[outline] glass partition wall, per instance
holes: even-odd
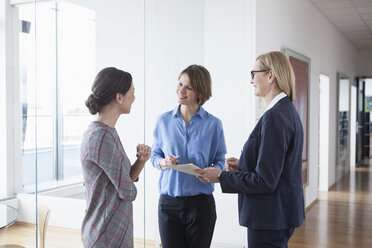
[[[42,132],[43,137],[39,137],[38,166],[38,203],[44,202],[52,209],[49,222],[50,226],[80,230],[86,207],[81,164],[80,159],[80,146],[83,134],[91,121],[95,120],[95,116],[90,115],[85,105],[85,101],[91,92],[91,88],[95,75],[102,69],[106,67],[115,67],[131,73],[134,81],[136,99],[129,115],[123,115],[115,125],[129,159],[133,163],[136,158],[136,144],[144,142],[144,72],[144,1],[131,1],[113,0],[107,1],[93,0],[39,1],[36,5],[37,19],[37,67],[39,99],[38,107],[46,109],[45,113],[39,111],[39,118],[38,127]],[[142,244],[144,236],[144,204],[143,191],[144,180],[142,176],[136,184],[138,191],[137,197],[133,204],[134,210],[134,235],[137,244]],[[81,246],[80,233],[78,231],[76,243],[71,243],[71,247]],[[62,240],[70,235],[66,232]]]
[[[37,223],[35,197],[38,205],[45,204],[51,209],[48,232],[53,232],[54,227],[66,228],[66,232],[53,233],[53,239],[46,238],[46,247],[81,247],[80,229],[85,210],[85,203],[82,170],[80,160],[80,147],[82,136],[88,125],[95,117],[90,115],[85,105],[85,101],[91,92],[90,88],[97,72],[106,67],[116,67],[131,73],[136,90],[136,99],[129,115],[125,115],[120,118],[116,127],[126,152],[131,162],[135,161],[137,143],[144,143],[144,1],[116,0],[103,1],[97,0],[52,0],[48,1],[7,1],[14,12],[14,20],[10,19],[19,30],[13,30],[16,42],[13,55],[15,67],[14,94],[14,112],[11,117],[15,124],[14,139],[14,157],[12,164],[15,172],[11,187],[15,189],[13,195],[17,194],[16,198],[20,215],[19,221],[26,223],[32,231]],[[144,179],[142,175],[136,185],[138,192],[137,198],[134,202],[134,234],[136,246],[144,247]],[[9,229],[0,232],[0,242],[6,244],[12,243],[28,247],[37,245],[36,234],[22,239],[21,244],[19,239],[9,240]],[[68,239],[69,245],[63,242]],[[71,228],[77,231],[71,233]]]
[[[1,152],[0,173],[1,177],[0,198],[1,211],[0,216],[1,220],[0,233],[0,245],[19,245],[27,247],[35,246],[37,234],[35,226],[36,214],[36,187],[37,141],[40,133],[37,132],[38,120],[35,115],[38,111],[36,69],[36,34],[35,13],[36,7],[34,1],[25,1],[21,4],[16,1],[1,1],[0,12],[1,19],[0,30],[1,47],[0,58],[0,65],[1,85],[0,96],[2,100],[1,121]],[[13,211],[15,218],[10,218]]]
[[[21,173],[20,186],[18,198],[20,202],[21,221],[36,223],[36,213],[26,209],[31,197],[34,201],[35,179],[37,175],[38,204],[47,204],[51,210],[48,232],[53,232],[53,227],[62,227],[65,231],[53,234],[53,239],[46,239],[47,247],[66,247],[65,241],[71,242],[68,247],[82,247],[79,231],[85,210],[84,188],[80,160],[80,145],[82,136],[88,125],[95,117],[90,115],[85,105],[92,83],[97,72],[106,67],[113,66],[132,73],[136,98],[129,115],[120,116],[116,128],[131,163],[136,159],[136,144],[141,143],[152,144],[154,126],[159,115],[178,106],[176,91],[179,73],[191,64],[199,64],[208,68],[212,78],[212,98],[203,105],[204,109],[222,120],[228,152],[228,156],[239,157],[241,149],[254,124],[255,108],[253,92],[249,84],[249,74],[256,56],[253,51],[254,43],[254,7],[249,1],[151,0],[136,1],[126,0],[47,0],[29,4],[17,5],[26,32],[28,26],[36,25],[36,32],[22,33],[19,39],[19,61],[20,79],[14,95],[18,105],[14,114],[19,127],[15,135],[15,146],[20,155],[14,159],[15,166]],[[136,185],[138,192],[134,205],[134,227],[135,247],[157,247],[160,243],[157,220],[159,171],[148,161]],[[218,185],[214,193],[218,217],[212,244],[246,245],[246,230],[238,225],[236,195],[222,194]],[[228,237],[224,235],[226,225],[232,232]],[[37,39],[35,44],[28,41],[30,35]],[[30,18],[36,14],[36,20]]]
[[[349,152],[350,148],[350,137],[349,133],[350,113],[349,109],[350,103],[350,82],[349,78],[345,75],[338,73],[337,77],[338,93],[338,109],[337,113],[338,119],[337,128],[337,155],[336,162],[337,160],[336,169],[336,182],[347,174],[349,170],[350,166],[350,156]]]

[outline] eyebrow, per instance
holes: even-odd
[[[185,82],[181,80],[178,81],[184,84],[188,83],[189,84],[185,86],[191,86],[191,83],[189,82]]]

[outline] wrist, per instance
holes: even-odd
[[[165,170],[164,165],[165,167],[165,159],[161,159],[159,162],[159,165],[160,169]]]
[[[223,171],[221,170],[217,177],[218,182],[220,182],[220,177]]]

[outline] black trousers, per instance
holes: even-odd
[[[160,195],[158,210],[158,218],[159,228],[162,245],[165,248],[209,248],[211,243],[216,219],[215,201],[213,195],[202,195],[183,197],[172,197],[164,195]]]
[[[248,248],[288,248],[288,242],[294,231],[294,228],[285,229],[281,230],[264,230],[252,229],[248,228],[247,232],[248,240]]]

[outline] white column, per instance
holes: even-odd
[[[12,178],[14,178],[14,173],[12,168],[13,150],[13,81],[14,66],[13,59],[13,33],[13,10],[8,0],[0,0],[0,197],[8,196],[13,194]]]

